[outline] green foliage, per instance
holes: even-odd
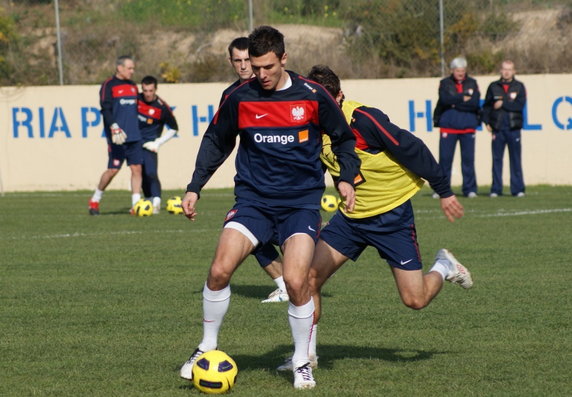
[[[401,304],[390,270],[374,249],[367,249],[357,261],[346,263],[324,287],[323,314],[318,333],[319,368],[314,372],[318,384],[311,396],[563,396],[572,389],[570,352],[571,314],[569,258],[570,235],[565,228],[572,223],[571,186],[529,186],[524,200],[510,197],[461,199],[466,211],[465,218],[449,224],[426,188],[413,198],[422,257],[427,271],[438,248],[447,247],[472,271],[475,287],[467,291],[447,283],[437,298],[425,310],[412,311]],[[178,378],[178,368],[199,342],[202,332],[202,289],[220,230],[221,220],[234,201],[231,189],[203,191],[197,220],[191,223],[182,215],[161,214],[143,219],[127,215],[131,198],[127,191],[107,191],[101,205],[102,215],[91,218],[87,213],[87,201],[91,192],[8,193],[0,198],[0,354],[0,396],[201,396],[189,383]],[[250,257],[233,275],[231,305],[220,334],[219,347],[236,359],[240,375],[231,396],[301,396],[291,386],[291,374],[278,374],[273,368],[292,352],[291,337],[286,317],[287,304],[260,304],[276,286]],[[165,198],[181,192],[164,192]]]
[[[483,33],[487,36],[493,41],[498,41],[503,39],[510,33],[516,31],[518,26],[516,22],[512,21],[510,17],[506,13],[502,12],[495,12],[487,16],[481,25],[481,29]]]
[[[322,26],[343,26],[343,16],[340,11],[342,8],[341,3],[344,2],[337,0],[316,0],[312,1],[300,0],[273,0],[270,14],[268,18],[271,23],[285,23],[306,24]]]
[[[18,37],[16,32],[15,23],[11,17],[4,15],[4,11],[0,7],[0,82],[14,82],[13,76],[15,73],[15,66],[13,62],[10,58],[11,49],[18,45]]]
[[[236,24],[237,22],[244,21],[246,13],[245,2],[241,0],[215,0],[209,1],[187,0],[129,0],[121,3],[120,8],[120,13],[125,20],[135,23],[142,23],[148,26],[162,26],[189,30],[193,31],[202,30],[210,31]]]

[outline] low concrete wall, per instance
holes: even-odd
[[[107,163],[106,141],[102,136],[103,121],[99,111],[98,94],[99,86],[0,87],[0,189],[7,192],[20,191],[94,189]],[[572,184],[572,75],[525,75],[516,77],[527,86],[528,102],[523,133],[523,161],[526,184]],[[222,91],[228,83],[160,85],[158,93],[173,107],[180,127],[179,135],[160,149],[160,176],[164,188],[183,190],[190,179],[201,137],[214,114]],[[423,139],[437,157],[439,134],[432,126],[431,114],[437,99],[438,79],[432,78],[387,80],[349,80],[341,82],[346,97],[382,109],[394,123]],[[491,184],[491,163],[490,134],[484,130],[477,133],[476,162],[478,184]],[[214,176],[206,187],[229,187],[233,185],[234,163],[232,155]],[[129,189],[129,171],[123,170],[112,183],[111,189]],[[455,157],[452,181],[453,186],[461,184],[459,148]],[[476,76],[483,97],[490,82],[499,77],[493,76]],[[505,162],[505,184],[508,184],[508,153]]]

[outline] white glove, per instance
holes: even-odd
[[[168,129],[158,138],[152,141],[146,142],[143,144],[143,148],[156,153],[159,151],[160,146],[172,138],[177,132],[177,130],[172,129]]]
[[[111,132],[111,134],[112,142],[117,145],[121,145],[125,143],[127,136],[125,132],[119,127],[117,123],[113,123],[110,128]]]
[[[157,142],[157,139],[153,140],[155,141],[150,141],[146,142],[143,144],[143,148],[148,150],[149,151],[157,153],[159,149],[160,145],[161,144]]]

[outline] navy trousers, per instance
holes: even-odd
[[[453,161],[457,142],[460,142],[462,178],[463,180],[462,187],[462,193],[466,196],[472,192],[477,193],[477,186],[475,168],[474,164],[475,160],[475,133],[456,134],[446,133],[441,133],[439,148],[439,163],[444,173],[451,182],[451,174]]]
[[[503,175],[503,160],[505,148],[508,146],[510,170],[510,189],[512,196],[525,191],[525,186],[523,177],[521,147],[521,130],[500,130],[494,132],[492,138],[492,180],[491,193],[502,194],[503,186],[502,173]]]
[[[143,167],[142,171],[143,177],[142,186],[143,192],[145,197],[161,197],[161,186],[158,175],[158,154],[144,149],[143,152]]]

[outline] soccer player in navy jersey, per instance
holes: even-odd
[[[423,274],[414,220],[413,208],[410,200],[420,189],[425,178],[441,198],[441,209],[450,222],[463,216],[464,210],[452,191],[447,177],[423,141],[389,121],[388,116],[378,109],[353,101],[345,100],[338,76],[327,66],[315,65],[310,72],[308,78],[321,84],[336,98],[357,138],[356,152],[361,161],[360,174],[356,181],[356,203],[353,211],[348,211],[346,205],[341,207],[322,230],[316,247],[309,274],[309,282],[315,305],[315,323],[312,330],[309,357],[311,367],[317,367],[316,343],[317,325],[321,312],[320,292],[323,285],[348,259],[356,260],[367,246],[376,248],[380,256],[390,265],[402,302],[410,308],[420,309],[428,305],[441,289],[445,280],[469,289],[473,284],[470,272],[446,249],[439,250],[434,263],[429,272]],[[339,177],[339,165],[330,145],[328,137],[324,137],[322,160],[335,180]],[[293,366],[288,360],[277,369],[286,370]]]
[[[258,246],[277,238],[283,252],[283,266],[284,278],[290,299],[288,316],[294,342],[293,367],[295,389],[314,388],[315,383],[308,359],[308,348],[314,313],[314,304],[308,287],[308,272],[321,224],[319,209],[324,187],[324,175],[320,155],[322,144],[321,135],[324,131],[331,138],[332,148],[341,167],[337,187],[349,211],[353,210],[355,202],[353,182],[359,171],[360,162],[354,151],[355,139],[340,109],[329,93],[322,87],[285,68],[287,60],[283,35],[271,26],[260,26],[249,35],[249,52],[251,64],[256,78],[234,90],[222,104],[204,135],[196,161],[195,170],[182,203],[185,215],[192,221],[196,218],[200,191],[212,175],[234,149],[237,135],[241,137],[236,159],[235,193],[236,201],[234,206],[227,214],[203,292],[203,339],[179,372],[182,378],[192,379],[192,367],[201,353],[218,347],[218,332],[228,309],[231,293],[229,283],[233,273],[244,259]]]
[[[89,214],[94,215],[99,215],[99,204],[104,191],[119,171],[125,160],[131,170],[132,208],[140,199],[141,193],[143,153],[142,144],[137,115],[137,97],[138,93],[137,86],[131,79],[135,69],[134,60],[129,56],[119,56],[116,61],[116,73],[102,84],[100,90],[100,101],[101,111],[104,121],[104,127],[108,148],[108,164],[89,203]]]
[[[153,205],[153,214],[157,214],[160,212],[161,200],[161,185],[158,174],[158,151],[161,146],[175,136],[178,130],[178,125],[171,108],[165,101],[156,94],[157,90],[157,79],[152,76],[145,76],[141,82],[141,87],[142,91],[139,95],[138,100],[138,112],[139,124],[143,142],[143,160],[143,177],[142,186],[145,197],[150,198]]]
[[[260,265],[278,287],[269,294],[267,298],[262,301],[263,303],[282,302],[287,302],[289,299],[282,273],[282,264],[278,253],[271,243],[265,246],[257,248],[253,253]],[[248,52],[248,37],[237,37],[228,45],[229,62],[238,78],[238,79],[223,91],[219,104],[219,107],[230,94],[233,90],[246,81],[254,77]]]

